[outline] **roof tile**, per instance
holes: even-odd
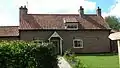
[[[21,17],[20,28],[21,29],[39,29],[37,28],[42,29],[65,29],[65,27],[64,20],[68,22],[79,22],[79,26],[80,24],[81,26],[83,27],[78,29],[109,29],[109,27],[107,23],[105,21],[102,16],[98,16],[95,14],[85,14],[84,17],[80,17],[79,14],[28,14],[25,16]]]
[[[18,26],[0,26],[0,36],[19,36],[19,33]]]

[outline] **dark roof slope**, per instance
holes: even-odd
[[[105,21],[102,16],[98,16],[95,14],[86,14],[82,17],[79,16],[79,14],[28,14],[26,15],[22,17],[21,16],[20,25],[20,29],[65,29],[65,25],[63,19],[67,18],[68,20],[68,18],[72,19],[76,21],[76,19],[79,23],[80,26],[82,26],[78,28],[81,29],[109,29],[109,27],[107,23]],[[70,21],[72,21],[71,19]]]
[[[0,36],[19,36],[19,31],[18,26],[0,26]]]

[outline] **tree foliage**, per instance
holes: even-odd
[[[0,68],[55,68],[53,67],[57,68],[54,66],[57,66],[57,56],[54,52],[54,46],[50,43],[36,43],[32,42],[18,41],[3,41],[1,42],[0,43]]]
[[[106,22],[107,22],[111,29],[118,30],[120,29],[120,22],[118,18],[114,16],[109,16],[105,18]]]

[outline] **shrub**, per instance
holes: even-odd
[[[67,50],[64,54],[64,56],[66,59],[70,64],[73,68],[86,68],[86,67],[82,62],[81,64],[81,60],[76,57],[75,53],[71,52],[71,49]]]
[[[66,57],[67,61],[72,62],[76,61],[75,60],[75,55],[72,51],[71,53],[71,49],[69,49],[64,53],[64,57]]]
[[[89,68],[83,64],[83,62],[82,64],[80,59],[76,59],[76,63],[74,65],[73,63],[73,68]]]
[[[17,41],[1,41],[0,44],[0,67],[3,68],[54,68],[54,67],[56,68],[57,64],[57,56],[54,52],[54,46],[50,43],[35,43],[32,41],[33,42]]]

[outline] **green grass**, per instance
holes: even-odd
[[[87,68],[119,68],[119,60],[118,55],[113,54],[115,55],[111,54],[81,54],[76,56],[78,57],[76,58],[80,59],[82,64],[85,64],[83,65]]]

